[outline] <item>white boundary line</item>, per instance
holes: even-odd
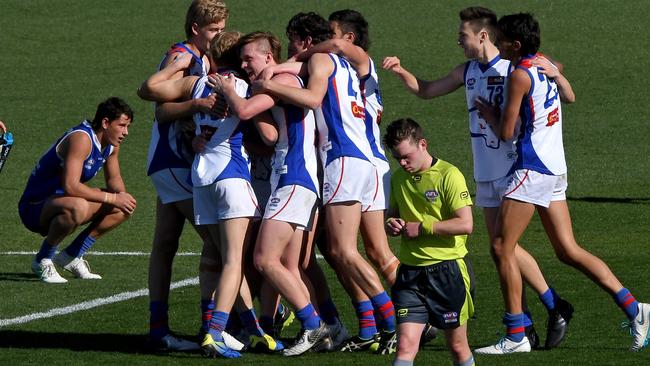
[[[31,321],[53,317],[91,309],[97,307],[148,295],[148,289],[144,288],[139,290],[121,293],[107,297],[94,299],[69,306],[51,309],[45,312],[40,312],[9,319],[0,319],[0,328],[6,326],[26,323]],[[198,285],[199,281],[198,277],[195,277],[171,283],[170,289],[175,289],[194,285]]]
[[[125,251],[121,252],[109,252],[89,251],[87,254],[91,256],[148,256],[151,254],[148,252]],[[7,251],[5,252],[0,252],[0,255],[9,256],[34,255],[38,252],[34,251]],[[200,256],[200,253],[196,252],[178,252],[175,256]],[[316,259],[323,259],[322,254],[316,254]]]

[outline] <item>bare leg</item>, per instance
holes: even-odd
[[[387,284],[391,286],[395,283],[396,275],[399,262],[392,251],[389,246],[387,237],[384,230],[384,211],[372,211],[361,213],[361,224],[360,229],[364,244],[366,254],[375,268],[379,270]]]

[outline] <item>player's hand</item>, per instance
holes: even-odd
[[[396,74],[400,74],[402,72],[401,63],[399,58],[395,56],[384,57],[382,64],[382,67],[386,70],[392,71]]]
[[[207,114],[211,113],[216,104],[217,98],[215,94],[211,94],[203,98],[193,99],[193,103],[194,111]]]
[[[191,145],[193,150],[196,154],[198,154],[202,153],[205,149],[208,140],[202,135],[198,135],[193,138]]]
[[[270,84],[271,86],[274,81],[272,80],[265,80],[259,79],[251,82],[251,87],[252,93],[253,95],[268,92],[269,90]]]
[[[187,53],[177,53],[176,55],[169,66],[172,66],[180,70],[188,69],[192,63],[193,62],[193,58],[191,54]]]
[[[114,193],[115,197],[112,204],[119,209],[124,213],[130,216],[134,211],[136,207],[136,201],[133,196],[126,192],[120,192],[118,193]]]
[[[500,115],[500,109],[492,104],[487,100],[479,96],[475,101],[475,106],[478,110],[482,118],[492,126],[496,125],[499,121]]]
[[[183,120],[179,120],[179,125],[181,133],[193,135],[195,134],[196,126],[193,120],[189,119],[181,119]]]
[[[258,80],[270,80],[275,74],[275,67],[272,65],[270,65],[263,69],[259,77],[258,76]]]
[[[221,94],[214,94],[215,102],[212,108],[209,113],[214,117],[220,119],[225,119],[231,115],[230,111],[229,106],[225,97]]]
[[[421,223],[419,222],[406,222],[403,228],[403,236],[409,239],[413,239],[417,238],[420,234],[421,227]]]
[[[218,93],[223,93],[227,89],[234,90],[235,86],[235,78],[232,74],[225,76],[219,74],[215,74],[208,77],[208,85],[211,86],[214,91]]]
[[[388,235],[393,236],[397,236],[401,234],[404,227],[405,221],[399,218],[390,218],[386,220],[385,224],[385,228]]]
[[[532,65],[537,67],[539,72],[546,75],[550,78],[556,78],[560,73],[559,69],[552,63],[546,58],[542,56],[536,56],[532,61]]]
[[[0,128],[3,132],[4,134],[5,132],[6,134],[7,130],[5,126],[3,121],[1,119],[0,121]]]

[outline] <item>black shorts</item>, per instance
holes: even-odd
[[[440,329],[451,329],[456,328],[463,324],[473,315],[474,309],[472,298],[470,294],[471,282],[468,267],[463,259],[445,261],[429,266],[411,266],[402,264],[398,270],[396,282],[392,289],[392,296],[397,316],[397,323],[418,323],[422,324],[429,323]]]

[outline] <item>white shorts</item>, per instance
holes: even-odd
[[[500,206],[503,196],[506,191],[510,178],[510,176],[506,176],[495,180],[484,182],[476,182],[476,190],[475,203],[478,207],[493,208],[497,208]]]
[[[193,201],[194,205],[195,225],[201,225],[216,224],[221,220],[244,217],[260,217],[261,215],[255,194],[250,184],[247,180],[239,178],[231,178],[218,181],[208,186],[194,187]]]
[[[378,180],[377,169],[371,162],[361,159],[350,157],[341,157],[334,160],[327,165],[324,170],[323,191],[323,206],[333,203],[356,201],[361,203],[362,207],[367,207],[373,204],[378,195]]]
[[[377,194],[372,204],[362,206],[362,212],[379,211],[386,210],[388,206],[390,193],[391,172],[389,163],[386,161],[378,158],[374,158],[373,161],[376,167],[378,179],[377,182]]]
[[[296,224],[300,227],[304,227],[308,231],[311,229],[316,208],[317,197],[316,193],[304,187],[297,185],[289,185],[278,188],[271,194],[264,213],[264,219],[269,219]]]
[[[191,184],[188,179],[190,175],[190,169],[186,168],[167,168],[154,173],[150,177],[157,193],[162,203],[165,204],[191,199],[193,194],[193,189]]]
[[[530,203],[545,207],[549,207],[552,201],[559,201],[566,200],[567,178],[566,174],[557,176],[542,174],[538,172],[526,169],[518,169],[510,177],[507,188],[504,194],[504,198],[508,198]]]

